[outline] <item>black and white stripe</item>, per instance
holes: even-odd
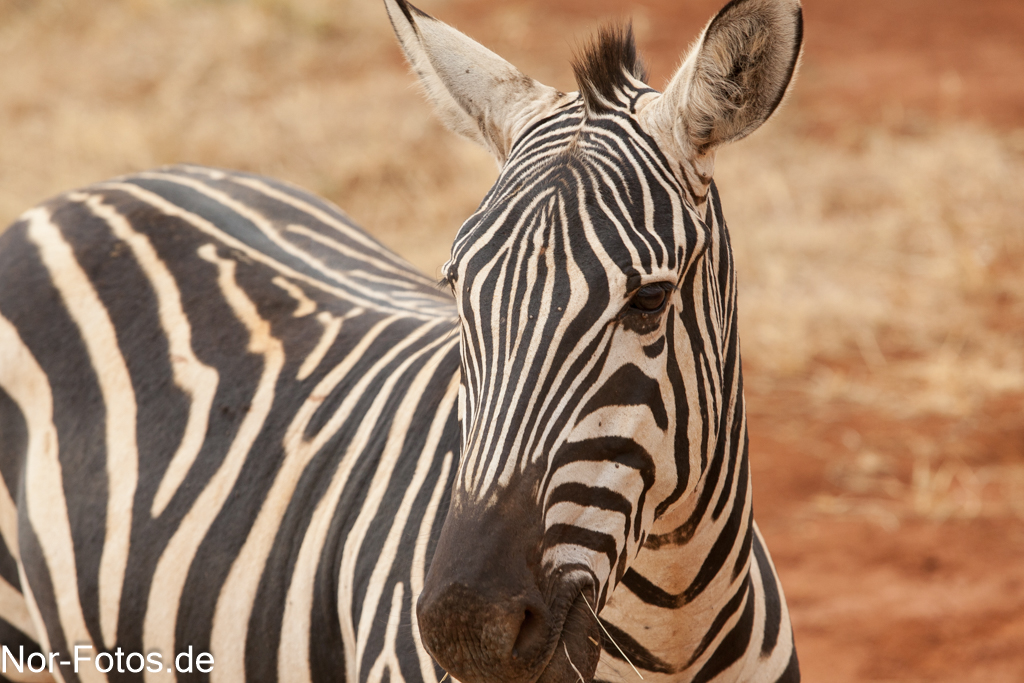
[[[59,666],[61,680],[412,681],[439,682],[443,667],[462,683],[621,680],[635,664],[649,681],[798,681],[796,656],[783,593],[753,520],[736,316],[736,279],[719,197],[711,179],[715,147],[751,132],[773,112],[790,80],[800,45],[800,9],[795,0],[734,0],[715,18],[663,96],[647,86],[629,31],[605,31],[575,64],[580,93],[563,94],[541,85],[469,39],[401,0],[384,0],[402,46],[445,122],[489,149],[504,166],[495,186],[459,232],[444,274],[452,297],[363,233],[334,207],[295,188],[258,176],[185,166],[137,174],[70,192],[25,213],[0,240],[0,644],[68,656],[78,644],[99,652],[162,653],[164,668],[132,674]],[[166,670],[176,652],[212,652],[213,672],[181,674]],[[49,680],[12,671],[10,680]]]
[[[401,0],[387,3],[400,42],[432,101],[453,129],[481,142],[503,164],[499,180],[457,236],[444,276],[455,297],[460,319],[462,452],[449,510],[417,608],[425,647],[458,680],[525,683],[629,677],[628,659],[658,681],[798,680],[797,662],[782,590],[753,520],[736,310],[735,273],[720,203],[712,179],[715,149],[756,129],[776,109],[794,72],[801,42],[801,9],[795,0],[733,0],[715,17],[663,95],[649,87],[629,29],[605,29],[573,64],[580,92],[564,95],[532,80],[493,54]]]
[[[434,667],[426,656],[397,659],[417,649],[408,614],[422,578],[430,532],[440,524],[459,449],[456,412],[458,353],[450,299],[321,200],[266,178],[180,166],[124,178],[65,195],[27,213],[0,238],[0,455],[3,556],[0,568],[4,645],[35,638],[45,650],[67,653],[74,644],[91,643],[99,650],[172,653],[188,648],[215,653],[214,680],[297,680],[378,679],[392,666],[392,677],[435,680]],[[172,675],[146,673],[147,680],[172,679]],[[81,680],[102,679],[84,667]]]
[[[464,400],[463,461],[454,495],[462,514],[489,519],[477,508],[498,505],[505,492],[533,484],[542,527],[543,562],[548,572],[580,570],[588,574],[608,632],[596,676],[610,681],[633,676],[619,649],[652,680],[710,680],[728,670],[727,680],[747,680],[757,666],[775,672],[772,680],[795,665],[788,616],[771,562],[753,523],[736,316],[736,280],[721,208],[713,185],[700,213],[682,200],[688,194],[653,141],[629,121],[638,99],[650,90],[627,90],[623,109],[588,115],[578,99],[528,132],[512,151],[507,169],[481,207],[460,230],[447,271],[461,309]],[[657,317],[630,310],[630,297],[648,282],[671,285],[666,310]],[[688,650],[679,634],[680,621],[701,636]]]

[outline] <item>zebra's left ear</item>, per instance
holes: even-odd
[[[802,10],[799,0],[732,0],[714,17],[661,96],[640,114],[644,127],[663,144],[669,144],[684,160],[703,157],[722,144],[745,137],[766,121],[779,105],[794,74],[802,43]]]
[[[458,31],[418,9],[404,0],[384,0],[394,30],[410,64],[418,76],[443,123],[451,130],[477,142],[489,150],[500,164],[504,163],[517,136],[533,121],[552,110],[561,93],[528,77],[502,58]]]

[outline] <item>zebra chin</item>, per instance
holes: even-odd
[[[454,583],[439,600],[421,600],[418,612],[422,641],[438,663],[459,683],[575,683],[592,681],[600,655],[600,632],[598,624],[588,607],[585,594],[591,587],[564,587],[549,606],[539,599],[539,594],[518,596],[499,602],[486,603],[464,585]]]
[[[596,617],[591,613],[584,596],[584,592],[580,592],[570,608],[562,625],[561,635],[550,660],[538,679],[538,683],[555,683],[583,681],[589,683],[593,678],[601,653],[601,635]]]

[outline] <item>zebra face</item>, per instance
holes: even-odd
[[[515,566],[505,603],[517,606],[513,619],[522,619],[512,651],[528,663],[549,652],[555,626],[577,638],[573,665],[591,667],[601,635],[593,615],[641,548],[658,513],[683,497],[708,443],[689,439],[689,431],[714,419],[707,409],[721,404],[721,383],[717,378],[698,387],[685,369],[715,367],[714,349],[722,348],[724,296],[714,280],[708,248],[720,238],[700,219],[668,161],[628,109],[589,116],[580,96],[555,115],[541,121],[516,144],[492,193],[461,230],[446,270],[458,307],[461,328],[463,457],[448,517],[430,574],[450,586],[479,585]],[[458,601],[441,613],[488,611],[460,589]],[[652,91],[639,87],[632,92],[637,110]],[[691,407],[687,393],[701,397]],[[481,540],[468,549],[465,538]]]
[[[475,214],[461,228],[444,272],[458,308],[462,356],[460,469],[417,608],[423,645],[458,681],[572,681],[592,678],[602,649],[598,613],[661,521],[692,505],[691,494],[723,430],[729,426],[740,385],[731,255],[711,180],[715,147],[751,132],[773,112],[790,80],[800,45],[800,6],[792,0],[735,0],[716,16],[663,95],[648,87],[629,30],[605,30],[574,66],[580,93],[563,94],[529,79],[492,53],[404,2],[386,0],[393,24],[410,61],[448,126],[486,145],[502,166],[499,178]]]
[[[627,107],[589,115],[581,95],[533,127],[515,146],[492,192],[459,233],[446,272],[459,310],[462,358],[462,460],[448,523],[453,528],[517,498],[520,525],[531,519],[539,569],[545,578],[571,571],[576,582],[590,586],[592,605],[599,605],[641,546],[658,510],[681,498],[707,444],[686,438],[690,422],[708,423],[707,407],[721,404],[720,380],[689,387],[692,377],[684,368],[715,368],[713,350],[721,348],[726,292],[717,285],[708,246],[721,241],[714,228],[700,218],[668,161],[634,115],[655,93],[643,86],[632,89]],[[689,405],[687,392],[703,394],[698,407]]]

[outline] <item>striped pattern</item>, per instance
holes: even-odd
[[[178,166],[127,177],[66,194],[25,214],[0,237],[0,621],[0,639],[8,647],[33,643],[67,656],[75,644],[92,644],[96,651],[161,652],[165,665],[186,648],[214,653],[213,681],[438,680],[409,617],[447,501],[446,491],[457,464],[458,341],[451,298],[359,230],[335,208],[301,191],[261,177]],[[64,680],[100,681],[107,678],[88,662],[77,675],[62,666]],[[149,681],[173,680],[165,670],[137,675]]]
[[[790,81],[803,38],[797,0],[733,0],[715,17],[663,95],[648,87],[629,31],[605,31],[575,64],[580,92],[564,94],[527,78],[505,61],[402,0],[384,0],[400,43],[447,125],[485,145],[503,165],[498,181],[458,234],[444,276],[452,297],[410,269],[322,200],[266,178],[193,167],[175,167],[125,177],[63,195],[24,214],[0,239],[0,643],[71,657],[75,646],[91,644],[92,652],[160,652],[166,668],[182,650],[214,653],[213,672],[179,676],[162,667],[131,675],[61,666],[61,680],[351,681],[440,681],[438,662],[465,683],[557,683],[622,680],[643,669],[646,681],[799,681],[786,600],[753,519],[736,311],[735,273],[719,197],[711,180],[716,146],[748,134],[772,114]]]
[[[547,683],[628,678],[627,658],[655,681],[798,681],[799,673],[788,614],[774,569],[753,520],[736,312],[736,283],[728,237],[712,178],[716,148],[751,133],[773,114],[790,84],[802,45],[802,11],[798,0],[732,0],[712,19],[662,94],[648,87],[630,29],[611,27],[581,51],[573,65],[579,92],[566,94],[539,83],[472,40],[402,0],[384,0],[402,48],[443,122],[487,148],[503,167],[498,181],[457,236],[444,276],[455,297],[460,322],[462,451],[450,507],[417,605],[423,645],[454,677],[467,683]]]
[[[618,681],[634,675],[613,640],[649,680],[794,680],[796,663],[787,611],[772,564],[753,522],[736,315],[736,279],[716,190],[703,202],[631,116],[654,91],[637,81],[617,91],[620,100],[600,113],[588,112],[579,98],[520,138],[496,186],[458,234],[446,272],[457,298],[461,319],[465,401],[463,462],[453,495],[459,517],[482,519],[512,491],[533,488],[543,529],[543,560],[547,574],[585,573],[595,588],[607,633],[596,679]],[[652,316],[630,309],[632,295],[649,283],[664,283],[672,289],[664,312]]]

